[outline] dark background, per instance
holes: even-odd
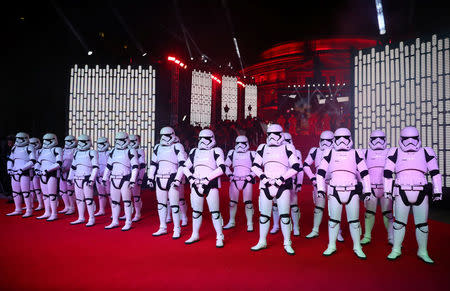
[[[158,123],[166,123],[168,106],[163,97],[169,93],[166,57],[174,54],[186,61],[189,67],[199,66],[201,55],[206,55],[212,70],[226,67],[230,62],[236,74],[240,67],[232,39],[234,35],[238,40],[244,67],[256,62],[260,53],[275,44],[286,41],[347,35],[378,36],[375,0],[305,1],[227,1],[215,0],[193,1],[92,1],[15,1],[2,9],[5,32],[3,36],[3,48],[7,50],[3,58],[3,81],[0,102],[0,138],[23,130],[41,138],[45,132],[55,132],[61,139],[66,133],[66,116],[70,67],[74,64],[95,64],[128,65],[151,64],[157,66]],[[448,32],[450,11],[436,1],[408,0],[384,0],[383,5],[388,34],[381,41],[409,39],[425,34]],[[194,61],[190,60],[184,34],[192,36],[188,40]],[[95,51],[92,56],[87,56],[87,48]],[[76,30],[77,37],[68,24]]]

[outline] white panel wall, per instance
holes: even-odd
[[[245,117],[251,115],[251,117],[256,117],[257,115],[257,86],[255,85],[246,85],[245,88],[245,105],[244,109],[245,113]],[[251,110],[249,112],[248,107],[251,106]]]
[[[151,150],[154,145],[155,113],[155,70],[150,66],[144,68],[140,66],[135,70],[129,66],[125,68],[108,66],[102,67],[98,65],[94,67],[76,65],[71,69],[69,107],[69,134],[77,137],[82,134],[86,134],[90,136],[94,144],[99,137],[107,137],[113,146],[115,133],[119,131],[124,131],[130,134],[137,134],[141,136],[141,144],[147,154],[147,161],[150,160]]]
[[[199,71],[193,70],[192,75],[191,100],[190,119],[190,124],[195,125],[200,124],[200,126],[205,127],[210,125],[211,121],[211,110],[212,88],[212,81],[211,74],[206,72]]]
[[[370,132],[375,128],[386,131],[388,142],[392,146],[397,146],[401,128],[408,126],[416,126],[420,133],[423,145],[431,147],[436,151],[445,186],[450,187],[450,47],[449,38],[433,35],[431,39],[425,41],[418,38],[413,42],[406,44],[402,42],[396,45],[386,46],[383,50],[375,49],[359,51],[354,60],[354,83],[355,146],[367,148]]]
[[[237,109],[238,105],[237,96],[237,79],[238,78],[234,77],[222,76],[222,96],[221,109],[222,113],[221,114],[222,120],[229,119],[227,120],[236,121],[237,119]],[[226,113],[224,109],[226,105],[230,110]]]

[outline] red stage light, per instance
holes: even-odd
[[[174,61],[175,59],[175,57],[169,56],[168,59],[170,61]]]
[[[237,84],[241,85],[244,89],[245,88],[245,84],[243,82],[239,81],[237,81]]]
[[[213,75],[211,75],[212,80],[213,79],[220,84],[221,82],[221,80],[215,76]]]

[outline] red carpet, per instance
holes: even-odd
[[[303,190],[301,197],[301,221],[302,237],[292,239],[297,255],[288,257],[283,250],[281,234],[269,235],[269,249],[257,253],[251,252],[250,247],[258,241],[258,231],[249,234],[245,230],[245,218],[241,201],[238,212],[238,227],[232,230],[225,231],[226,244],[223,249],[215,249],[215,235],[208,212],[205,213],[201,233],[201,242],[187,247],[184,242],[190,235],[190,225],[183,229],[181,240],[172,240],[170,236],[154,238],[150,234],[158,229],[158,223],[153,192],[144,192],[143,197],[145,210],[143,219],[130,232],[122,232],[118,229],[108,231],[103,229],[109,220],[106,216],[98,219],[95,227],[87,228],[83,225],[72,226],[68,223],[76,218],[60,215],[60,220],[53,222],[38,221],[34,218],[8,217],[4,215],[13,209],[13,204],[0,203],[0,290],[111,290],[144,289],[233,290],[239,289],[276,290],[300,289],[307,290],[352,290],[356,289],[371,290],[447,290],[450,267],[450,225],[430,220],[430,237],[429,248],[430,256],[436,261],[435,265],[428,265],[417,259],[413,225],[410,217],[402,257],[396,262],[387,261],[386,257],[390,250],[385,238],[385,231],[378,211],[372,244],[363,248],[368,258],[365,262],[357,259],[353,253],[347,225],[342,225],[346,242],[338,244],[338,253],[331,257],[323,257],[322,253],[327,245],[326,222],[322,223],[321,236],[313,241],[303,238],[312,228],[312,206],[310,188]],[[227,191],[222,191],[222,212],[226,223],[228,218]],[[227,189],[228,183],[224,183],[223,189]]]

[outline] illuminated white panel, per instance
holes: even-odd
[[[227,120],[236,121],[237,119],[237,86],[238,86],[236,77],[222,76],[222,88],[221,109],[222,113],[221,114],[222,120],[229,119]],[[229,107],[228,112],[225,111],[225,107]]]
[[[244,106],[245,113],[245,117],[249,116],[253,117],[257,117],[257,86],[255,85],[246,85],[244,91],[245,89],[245,108]]]
[[[86,134],[90,136],[94,144],[99,137],[107,137],[113,145],[115,133],[123,130],[131,134],[137,134],[141,136],[141,144],[147,155],[147,160],[149,160],[154,142],[155,116],[154,102],[155,98],[155,72],[150,65],[144,68],[140,66],[135,69],[130,66],[126,68],[117,67],[112,69],[108,65],[91,67],[87,66],[81,67],[76,65],[71,69],[70,76],[69,109],[68,123],[69,133],[77,137],[82,134]]]
[[[210,125],[211,121],[211,110],[212,88],[212,81],[211,74],[206,72],[199,71],[193,70],[192,75],[191,100],[190,119],[191,125],[199,125],[202,127],[206,127]]]
[[[423,145],[432,147],[437,154],[444,185],[450,188],[450,50],[450,41],[448,37],[444,38],[433,34],[431,41],[418,38],[411,42],[402,42],[398,44],[388,45],[381,49],[377,47],[369,50],[359,50],[354,57],[354,103],[355,147],[367,147],[370,131],[376,128],[384,130],[387,135],[388,142],[392,147],[397,145],[401,128],[405,126],[416,126],[420,133]]]

